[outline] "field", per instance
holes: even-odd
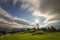
[[[12,34],[8,36],[6,36],[2,38],[0,36],[0,40],[60,40],[60,32],[56,32],[52,33],[48,33],[41,35],[36,34],[38,35],[32,35],[32,33],[18,33]]]

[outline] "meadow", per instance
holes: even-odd
[[[8,36],[6,36],[2,38],[0,36],[0,40],[60,40],[60,32],[55,32],[51,33],[46,33],[41,35],[41,34],[32,35],[34,34],[32,33],[18,33],[12,34]]]

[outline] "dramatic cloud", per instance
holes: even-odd
[[[26,9],[32,12],[38,9],[39,9],[40,1],[41,0],[22,0],[22,3],[21,8]]]
[[[4,10],[5,9],[0,8],[0,14],[1,14],[8,17],[13,17],[9,14],[7,14],[9,13]]]
[[[9,5],[14,5],[12,6],[14,7],[18,1],[18,5],[20,1],[21,4],[20,5],[22,9],[26,9],[30,11],[34,11],[35,7],[37,9],[39,8],[37,7],[39,4],[38,2],[37,4],[35,3],[39,1],[36,0],[34,1],[32,0],[0,0],[1,4],[1,8],[3,8],[4,2],[6,6],[7,5],[10,9],[11,6]],[[13,20],[18,23],[21,24],[29,25],[29,22],[26,20],[17,18],[17,16],[16,18],[15,16]],[[11,16],[7,15],[8,16],[10,17],[6,18],[8,17],[2,17],[4,18],[8,20],[9,20]],[[7,14],[2,14],[5,16]],[[12,3],[13,4],[11,4],[11,3]],[[2,4],[3,4],[3,5],[2,6]],[[35,4],[36,4],[36,5],[35,6]],[[12,18],[11,19],[12,21]]]
[[[14,20],[16,22],[20,24],[29,25],[30,25],[29,21],[27,21],[27,20],[15,17]]]
[[[13,17],[7,12],[1,8],[0,9],[0,24],[3,23],[5,24],[16,25],[14,26],[18,25],[16,26],[20,25],[21,26],[20,24],[25,25],[30,25],[29,22],[28,20],[27,22],[27,20],[15,17]]]
[[[9,14],[7,13],[9,12],[7,12],[1,8],[0,9],[0,22],[11,23],[7,21],[11,21],[12,20],[12,16]]]
[[[48,17],[45,22],[50,23],[56,22],[60,22],[60,15],[59,17],[60,13],[60,0],[42,0],[41,2],[40,9],[40,10],[43,14],[49,14],[47,15]],[[51,10],[51,11],[50,12],[50,10]],[[48,13],[48,12],[49,12],[50,13]]]
[[[27,9],[28,10],[31,11],[33,16],[44,16],[47,19],[44,21],[44,23],[50,24],[50,23],[56,23],[56,22],[60,22],[60,0],[13,0],[13,5],[15,5],[16,4],[16,2],[21,2],[21,5],[20,5],[22,9]],[[16,20],[14,20],[20,23],[21,21],[19,21],[20,19],[19,18],[16,18]],[[1,2],[4,2],[4,3],[7,2],[8,3],[8,0],[1,0]],[[7,14],[8,15],[8,14]],[[19,20],[18,20],[19,19]],[[17,20],[18,20],[18,21]]]
[[[35,16],[44,16],[46,19],[44,23],[48,23],[47,24],[51,23],[60,22],[60,15],[59,17],[60,13],[60,0],[36,0],[32,1],[34,0],[29,1],[31,0],[25,1],[27,0],[23,1],[22,7],[25,9],[27,9],[31,11],[32,11],[32,15]]]

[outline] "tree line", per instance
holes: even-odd
[[[6,29],[7,30],[0,30],[0,35],[11,34],[13,34],[19,32],[35,32],[39,31],[50,32],[48,33],[53,32],[60,32],[60,28],[57,29],[53,26],[45,28],[38,29],[40,28],[35,29],[37,28],[33,28],[29,29],[31,28],[24,29],[20,29],[22,30],[18,31],[15,29],[13,29],[10,31]]]

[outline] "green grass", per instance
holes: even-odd
[[[47,33],[43,35],[31,35],[31,33],[18,33],[14,34],[1,38],[0,39],[1,40],[60,40],[60,32],[57,32],[53,33]]]

